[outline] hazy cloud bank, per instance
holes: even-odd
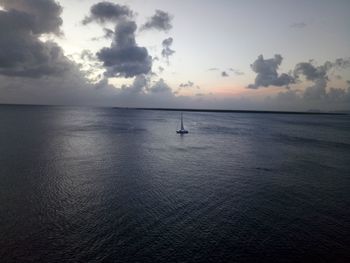
[[[322,110],[327,110],[350,109],[350,88],[345,89],[339,88],[329,87],[330,75],[333,75],[340,70],[350,68],[350,58],[339,58],[333,61],[327,61],[321,65],[316,65],[314,61],[305,62],[301,62],[296,65],[292,73],[287,75],[287,78],[277,74],[277,70],[282,61],[282,57],[276,54],[274,59],[270,59],[264,60],[261,55],[251,68],[258,73],[255,83],[248,86],[248,88],[255,88],[271,86],[279,86],[286,87],[287,91],[281,91],[274,97],[267,98],[266,103],[278,108],[284,108],[290,110],[296,109],[305,110],[313,109]],[[302,84],[305,80],[312,83],[303,90],[297,88],[291,89],[290,84]]]

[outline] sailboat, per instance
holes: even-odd
[[[176,133],[181,134],[187,134],[188,132],[188,131],[184,129],[183,120],[183,113],[181,113],[181,129],[176,131]]]

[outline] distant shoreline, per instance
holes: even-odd
[[[30,106],[39,107],[82,107],[103,108],[107,108],[127,110],[135,110],[158,111],[171,111],[194,112],[206,112],[229,113],[245,113],[268,114],[288,114],[293,115],[291,114],[306,115],[350,115],[350,112],[333,112],[311,111],[282,111],[260,110],[236,110],[214,109],[202,109],[180,108],[155,108],[133,107],[108,107],[72,105],[50,105],[28,104],[12,104],[0,103],[0,106],[27,106],[32,107]]]
[[[312,111],[308,112],[288,111],[278,111],[256,110],[235,110],[213,109],[191,109],[187,108],[183,109],[175,108],[145,108],[123,107],[113,107],[113,109],[124,109],[137,110],[162,111],[166,111],[197,112],[208,112],[229,113],[249,113],[270,114],[291,114],[312,115],[349,115],[349,113],[343,112],[321,112]]]

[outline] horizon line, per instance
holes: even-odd
[[[298,111],[291,111],[269,110],[244,110],[222,109],[214,109],[192,108],[174,108],[152,107],[131,107],[109,106],[83,105],[74,105],[52,104],[53,105],[47,104],[30,104],[4,103],[0,103],[0,106],[36,106],[41,107],[39,106],[46,107],[81,107],[104,108],[118,109],[131,110],[143,110],[166,111],[174,111],[197,112],[207,112],[230,113],[243,113],[276,114],[292,114],[315,115],[350,115],[350,111],[345,110],[335,111],[322,111],[318,110]]]

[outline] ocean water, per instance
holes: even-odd
[[[184,112],[184,123],[190,134],[183,136],[174,133],[179,126],[179,112],[151,111],[72,107],[0,106],[0,262],[303,262],[350,262],[350,116]]]

